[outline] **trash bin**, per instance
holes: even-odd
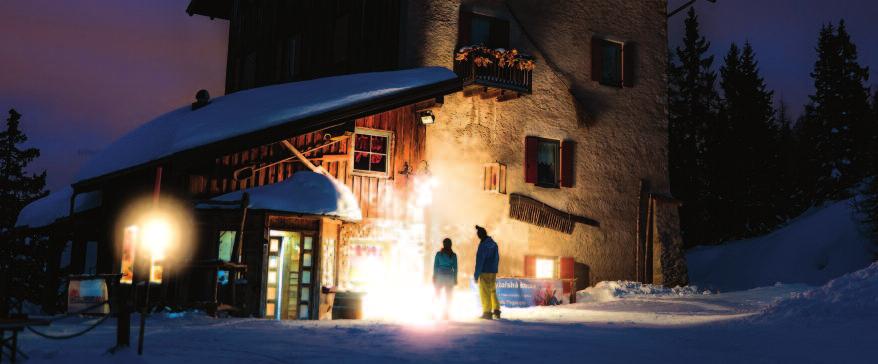
[[[336,292],[335,295],[334,304],[332,308],[332,320],[345,319],[363,319],[363,298],[364,294],[360,292]]]

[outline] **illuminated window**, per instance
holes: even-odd
[[[358,128],[356,131],[353,153],[353,171],[355,174],[385,177],[390,176],[391,161],[390,163],[393,138],[393,133],[390,131]]]
[[[227,262],[231,261],[233,247],[236,237],[236,231],[220,231],[218,241],[218,254],[217,259],[221,261]],[[222,285],[228,284],[229,280],[229,271],[220,270],[218,273],[217,282]]]
[[[556,259],[550,258],[537,258],[535,263],[536,267],[536,278],[555,278],[555,267]]]

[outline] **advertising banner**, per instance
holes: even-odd
[[[108,300],[108,291],[106,281],[102,278],[97,278],[93,279],[70,279],[68,287],[68,312],[78,312],[97,304]],[[105,304],[84,312],[91,314],[109,314],[109,305]]]
[[[514,278],[497,278],[496,289],[501,306],[514,308],[557,305],[569,303],[569,296],[563,294],[563,280],[559,279]]]

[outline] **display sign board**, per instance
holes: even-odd
[[[108,300],[108,291],[106,281],[102,278],[87,278],[83,279],[70,279],[68,287],[68,312],[79,312],[97,304]],[[108,303],[83,312],[91,314],[108,314],[110,311]]]
[[[497,293],[501,306],[514,308],[565,304],[569,303],[569,295],[563,294],[563,280],[559,279],[514,278],[497,278],[496,285]]]

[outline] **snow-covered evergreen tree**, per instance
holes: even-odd
[[[0,262],[0,316],[5,315],[9,309],[10,299],[23,300],[39,301],[44,281],[43,273],[46,250],[46,244],[43,238],[23,231],[14,227],[15,222],[20,211],[24,206],[46,194],[45,187],[46,173],[28,175],[25,171],[29,163],[39,156],[39,150],[34,148],[19,148],[28,139],[20,128],[21,115],[13,109],[9,111],[6,130],[0,133],[0,188]]]
[[[686,202],[681,209],[681,226],[685,243],[690,246],[704,242],[709,235],[706,199],[710,189],[709,178],[704,172],[704,149],[707,138],[707,126],[715,122],[719,97],[716,90],[716,74],[712,68],[714,57],[708,55],[710,44],[700,33],[698,19],[694,9],[690,8],[685,24],[685,34],[682,45],[674,51],[677,60],[670,62],[669,77],[669,170],[672,194]]]
[[[861,66],[857,60],[857,49],[846,30],[845,24],[842,20],[837,28],[830,23],[821,29],[817,47],[818,57],[811,75],[814,80],[815,92],[810,98],[800,128],[801,156],[804,161],[800,178],[802,190],[816,202],[846,197],[850,188],[860,182],[868,173],[874,131],[869,104],[869,91],[865,84],[868,79],[868,69]]]

